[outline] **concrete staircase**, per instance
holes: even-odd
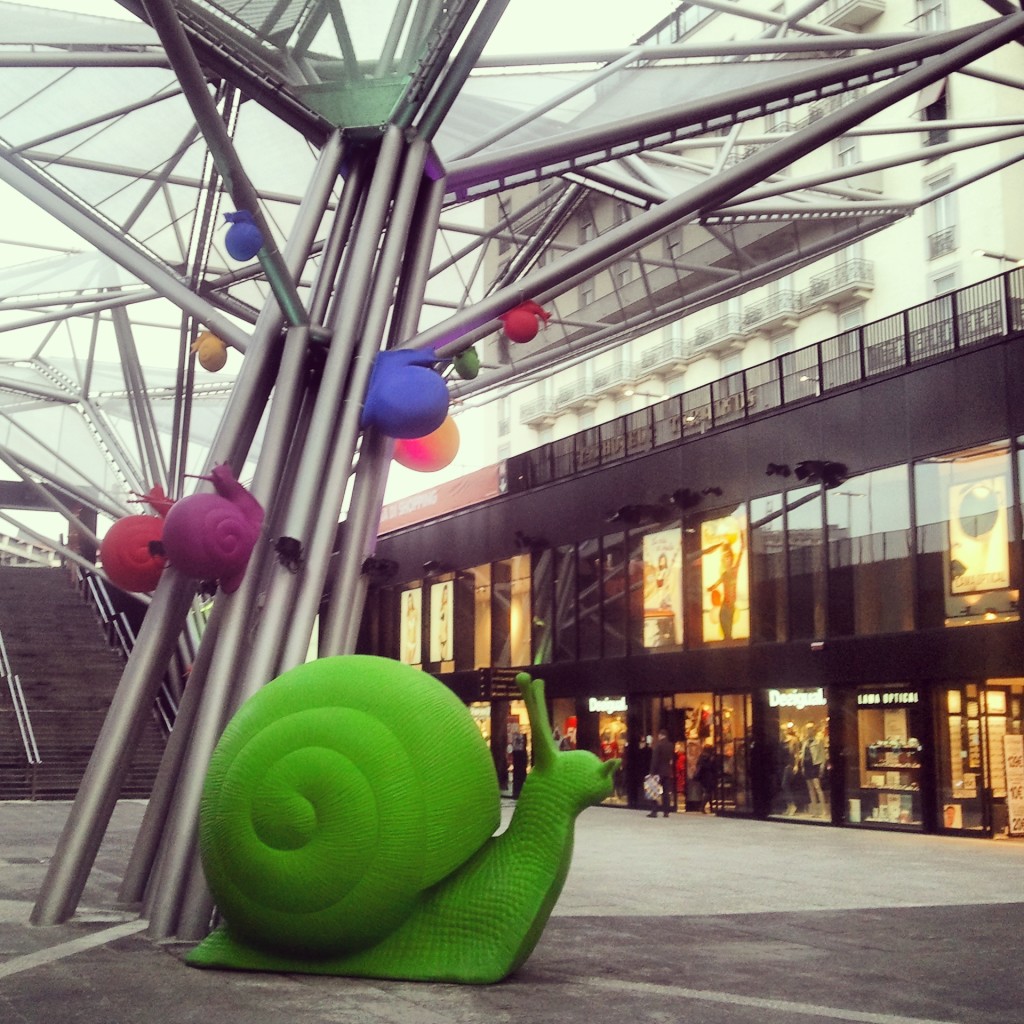
[[[0,631],[12,673],[18,676],[41,763],[33,765],[24,748],[7,679],[0,680],[0,799],[68,799],[75,796],[121,674],[123,658],[109,646],[95,610],[83,600],[64,569],[0,565]],[[147,721],[121,795],[125,797],[148,797],[165,746],[165,735],[155,715]]]

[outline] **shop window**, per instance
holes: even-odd
[[[913,629],[913,589],[910,539],[911,533],[909,474],[905,465],[877,471],[847,480],[841,488],[826,491],[829,570],[829,608],[828,627],[830,635],[868,635]]]
[[[631,603],[634,625],[632,647],[634,651],[678,649],[683,643],[682,544],[682,530],[678,526],[666,529],[656,530],[635,538],[630,566],[636,566],[634,585],[634,599]]]
[[[602,574],[600,546],[598,540],[589,540],[579,544],[577,564],[578,592],[578,631],[579,655],[581,659],[596,659],[601,657],[601,586]]]
[[[590,697],[578,719],[578,725],[576,741],[579,748],[589,750],[604,762],[616,757],[622,761],[613,778],[613,794],[603,802],[610,805],[626,805],[628,801],[626,782],[626,767],[629,757],[627,719],[627,701],[625,697],[615,696],[611,697]]]
[[[529,554],[520,554],[493,564],[491,580],[491,665],[498,667],[524,666],[531,663],[530,642],[531,625],[530,610],[530,591]]]
[[[551,701],[551,719],[555,743],[559,750],[569,750],[576,749],[577,741],[577,715],[576,702],[574,698],[556,698]]]
[[[497,702],[507,707],[506,734],[506,761],[507,777],[500,780],[502,790],[510,792],[513,798],[518,798],[532,763],[532,752],[533,744],[529,716],[524,700],[507,701]]]
[[[404,664],[419,665],[423,659],[422,640],[423,629],[422,616],[422,587],[416,586],[402,591],[400,601],[401,606],[399,631],[400,649],[399,658]]]
[[[694,571],[689,573],[688,591],[691,601],[695,637],[705,644],[750,639],[750,608],[747,548],[747,515],[745,506],[739,506],[730,512],[701,521],[697,532],[691,536],[700,547],[691,554]]]
[[[923,781],[927,763],[925,744],[929,734],[924,700],[918,690],[908,687],[860,688],[856,694],[856,727],[855,748],[847,762],[847,823],[921,828],[924,822]]]
[[[766,760],[770,774],[769,787],[769,815],[827,821],[831,819],[832,765],[829,737],[829,721],[827,697],[824,688],[800,689],[771,689],[767,691],[766,740],[769,745],[769,756]]]
[[[577,659],[578,639],[577,614],[577,574],[576,549],[572,544],[557,548],[554,585],[554,614],[555,622],[554,661],[572,661]]]
[[[648,746],[661,728],[665,729],[676,753],[673,805],[676,809],[700,811],[706,805],[709,810],[748,813],[751,807],[747,744],[751,719],[751,697],[746,694],[677,693],[653,698],[647,704],[644,715],[645,744],[641,754],[650,757]],[[711,765],[706,774],[700,767],[705,762]],[[640,776],[646,770],[641,761]]]
[[[784,509],[782,495],[773,495],[752,501],[750,505],[749,543],[750,607],[751,640],[779,643],[787,638],[786,555],[784,524]]]
[[[626,652],[628,588],[626,552],[623,533],[605,535],[602,541],[602,601],[603,657],[622,657]]]
[[[545,664],[554,660],[554,638],[555,632],[554,609],[554,599],[556,552],[549,547],[537,552],[532,556],[533,562],[531,573],[532,640],[533,660],[534,664]]]
[[[1013,518],[1009,513],[1012,491],[1009,455],[1006,446],[992,446],[925,460],[914,466],[920,623],[923,627],[980,625],[991,622],[1017,620],[1019,591],[1013,584],[1011,549]]]
[[[452,671],[454,667],[454,586],[453,579],[432,583],[429,589],[429,616],[430,628],[429,632],[428,659],[431,664],[439,666],[442,672]]]
[[[492,573],[490,564],[485,564],[469,570],[469,575],[472,580],[473,592],[473,634],[474,668],[485,668],[491,666],[491,588]]]
[[[826,616],[825,556],[822,523],[822,489],[816,487],[796,489],[786,494],[786,517],[788,560],[789,625],[791,638],[821,639],[825,636]]]
[[[1024,701],[1024,679],[991,679],[984,685],[966,684],[949,687],[945,692],[945,726],[940,729],[939,764],[941,823],[944,829],[1024,836],[1024,735],[1022,731],[1022,705]]]

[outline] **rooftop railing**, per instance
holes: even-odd
[[[528,489],[725,427],[787,405],[812,400],[833,389],[847,387],[878,376],[905,371],[926,360],[940,358],[965,348],[1024,331],[1024,267],[999,275],[735,373],[608,422],[510,458],[508,478],[514,490]]]

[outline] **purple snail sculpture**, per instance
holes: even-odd
[[[363,428],[372,425],[389,437],[409,439],[423,437],[440,427],[448,414],[449,398],[445,380],[432,367],[438,358],[431,352],[408,350],[386,350],[377,354],[372,370],[361,421]]]
[[[218,581],[223,592],[232,593],[238,588],[259,535],[264,516],[263,508],[247,489],[236,480],[229,466],[224,464],[215,467],[209,476],[199,477],[213,483],[216,493],[197,493],[178,500],[167,513],[162,538],[164,551],[170,564],[183,573],[197,579]]]

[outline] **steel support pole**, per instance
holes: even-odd
[[[361,331],[377,253],[384,229],[405,144],[401,131],[392,125],[386,130],[368,183],[361,213],[344,257],[335,297],[330,346],[319,384],[306,441],[298,455],[299,465],[288,495],[280,528],[282,537],[297,541],[300,556],[310,533],[313,518],[324,499],[324,473],[335,436],[340,407],[344,406],[346,379],[351,370],[357,340]],[[265,605],[259,630],[253,642],[244,684],[247,693],[258,688],[276,675],[283,640],[291,627],[292,606],[298,583],[295,565],[275,564],[268,582]],[[338,493],[336,513],[343,496]]]
[[[167,486],[168,480],[155,419],[146,386],[143,372],[132,332],[129,318],[123,307],[113,307],[111,314],[124,375],[139,437],[140,453],[149,483]]]
[[[409,231],[421,186],[429,147],[424,139],[416,139],[408,146],[392,206],[390,219],[374,278],[354,364],[347,384],[346,401],[343,406],[335,440],[331,447],[324,487],[324,500],[320,503],[312,531],[304,570],[291,612],[291,619],[283,648],[281,668],[286,669],[304,661],[323,593],[347,482],[351,474],[359,431],[362,406],[374,359],[380,349],[409,237]]]
[[[233,674],[244,665],[248,640],[243,634],[253,621],[255,600],[261,583],[260,561],[272,557],[266,539],[272,535],[265,525],[261,541],[254,550],[251,567],[238,591],[228,601],[222,596],[216,602],[202,639],[183,702],[125,878],[121,898],[128,900],[140,898],[157,862],[161,841],[167,847],[183,829],[195,829],[186,816],[190,806],[197,807],[207,761],[231,706]],[[251,490],[268,512],[273,498],[273,485],[280,475],[302,397],[301,375],[308,354],[309,328],[302,327],[289,330],[256,474]],[[185,865],[174,869],[175,854],[166,850],[157,884],[152,885],[147,908],[153,912],[149,934],[162,938],[172,933],[178,901],[169,878],[180,877]],[[219,725],[210,743],[197,744],[196,736],[215,718]],[[182,793],[194,773],[200,784],[189,796]],[[206,690],[212,694],[200,715],[199,704]],[[176,854],[180,859],[189,856],[191,847]],[[209,701],[224,703],[224,707],[209,708]],[[228,657],[216,662],[215,651]],[[165,775],[171,780],[167,786],[160,785]],[[168,826],[173,807],[174,821]],[[190,906],[187,894],[183,906]]]
[[[68,919],[74,912],[120,792],[122,783],[160,681],[175,647],[181,622],[192,600],[193,586],[169,566],[146,614],[145,628],[154,641],[135,647],[103,725],[30,919],[36,925],[54,924]]]
[[[126,903],[138,903],[144,899],[154,866],[187,749],[190,735],[198,712],[205,676],[205,669],[212,655],[223,609],[215,603],[202,634],[207,642],[200,645],[185,687],[138,833],[123,876],[118,899]]]
[[[393,441],[376,431],[367,431],[363,436],[356,476],[326,615],[321,618],[320,651],[324,655],[354,652],[365,599],[367,582],[362,570],[363,561],[375,549],[380,513],[394,446]],[[413,333],[418,325],[443,203],[444,180],[424,182],[409,238],[402,282],[393,311],[390,339],[392,345]]]
[[[54,854],[31,917],[34,924],[54,924],[69,918],[77,906],[129,767],[132,751],[172,652],[194,594],[194,584],[169,567],[163,574],[120,682],[105,723]],[[267,303],[260,315],[249,351],[235,385],[221,428],[211,448],[209,464],[245,457],[259,416],[270,390],[269,370],[283,317],[276,303]],[[298,269],[304,264],[338,172],[342,148],[340,132],[334,132],[324,145],[305,203],[296,222],[286,258]]]
[[[791,74],[783,74],[757,85],[722,93],[704,99],[642,113],[607,124],[560,134],[548,140],[506,147],[492,153],[450,163],[447,169],[449,190],[472,197],[472,187],[496,177],[525,182],[520,176],[533,174],[537,168],[546,168],[551,173],[583,169],[579,162],[602,163],[614,157],[669,143],[675,135],[703,135],[711,127],[726,126],[740,111],[765,113],[815,99],[825,87],[832,91],[853,80],[874,83],[904,75],[929,58],[947,56],[956,46],[983,37],[974,26],[898,44],[884,50],[860,55]],[[640,143],[647,139],[658,140],[645,147]],[[1002,39],[1014,36],[1012,28]]]
[[[198,714],[189,732],[188,747],[180,770],[170,817],[164,830],[165,840],[149,908],[149,935],[161,939],[175,933],[184,902],[183,891],[194,856],[199,807],[207,765],[228,716],[232,689],[248,644],[247,631],[261,582],[258,562],[271,556],[267,521],[252,557],[253,563],[235,594],[218,594],[214,608],[224,608],[214,644],[204,638],[200,651],[210,650]],[[271,415],[272,434],[261,453],[251,491],[264,508],[271,504],[287,452],[287,442],[295,424],[302,395],[300,378],[309,339],[309,327],[292,327],[286,344],[283,371],[279,376]],[[204,893],[195,893],[192,898],[188,929],[192,937],[202,937],[209,920],[208,912],[203,916]]]

